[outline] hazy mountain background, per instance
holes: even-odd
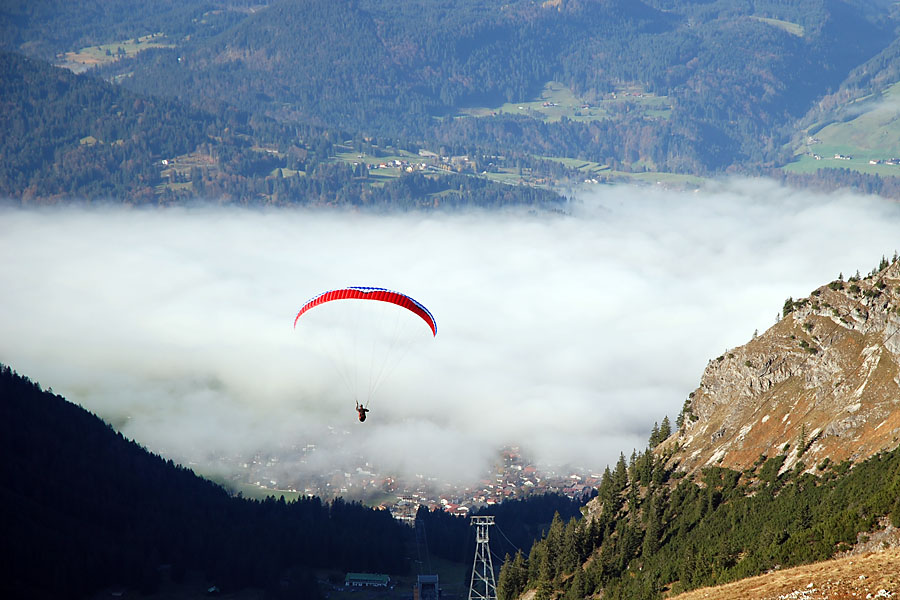
[[[715,175],[731,172],[771,175],[797,185],[842,186],[896,196],[897,131],[892,110],[898,66],[896,35],[897,16],[892,3],[834,0],[806,2],[622,2],[613,0],[536,2],[411,2],[284,0],[276,2],[162,2],[137,8],[124,1],[93,3],[6,3],[0,15],[0,48],[87,73],[91,81],[76,80],[11,55],[4,55],[5,130],[56,127],[50,136],[6,135],[1,192],[15,198],[114,198],[140,202],[170,202],[198,196],[230,201],[396,206],[552,203],[554,195],[586,180],[603,181],[645,174]],[[405,163],[402,169],[374,171],[392,160]],[[510,190],[490,182],[527,184]],[[134,170],[124,181],[116,176],[123,168]],[[476,175],[455,180],[449,173]],[[411,164],[411,177],[398,177]]]

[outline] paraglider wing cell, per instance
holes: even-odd
[[[303,305],[295,318],[294,325],[295,329],[299,319],[304,313],[318,305],[335,300],[353,299],[382,301],[394,304],[409,310],[424,320],[436,337],[436,322],[433,316],[425,306],[407,295],[383,288],[350,286],[346,288],[338,289],[325,292],[313,298]]]

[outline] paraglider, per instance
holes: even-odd
[[[437,332],[436,320],[430,311],[421,303],[405,294],[379,287],[352,286],[324,292],[307,301],[299,310],[294,320],[294,328],[296,329],[301,316],[317,306],[335,301],[354,300],[369,300],[398,306],[425,322],[434,338]],[[390,354],[402,345],[396,338],[396,334],[391,334],[391,340],[382,344],[377,343],[366,344],[354,339],[349,349],[342,349],[335,361],[339,370],[344,371],[354,368],[360,369],[347,364],[353,362],[348,355],[355,353],[359,347],[371,346],[372,354],[367,360],[369,367],[381,361],[382,365],[378,372],[369,374],[370,379],[368,397],[362,402],[355,398],[358,421],[364,422],[369,411],[368,402],[379,382]],[[357,373],[349,374],[343,371],[344,381],[357,380]],[[359,392],[355,389],[350,389],[355,396]],[[410,319],[397,317],[403,322]],[[327,337],[340,337],[338,334]],[[367,325],[373,324],[365,322],[363,328]],[[353,386],[348,382],[348,388]]]
[[[382,288],[353,286],[324,292],[313,298],[303,305],[295,318],[294,323],[295,329],[300,316],[312,308],[329,301],[350,299],[373,300],[392,303],[407,309],[417,315],[425,321],[435,337],[437,328],[435,319],[429,310],[423,305],[407,295]]]

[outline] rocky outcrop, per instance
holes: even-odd
[[[698,386],[685,405],[679,429],[659,449],[670,453],[679,470],[694,471],[710,464],[741,470],[753,465],[761,455],[787,454],[783,469],[793,468],[800,460],[810,471],[827,458],[838,463],[848,458],[855,462],[900,445],[900,262],[896,261],[867,277],[834,281],[813,291],[809,297],[785,302],[783,317],[774,326],[745,345],[729,351],[709,363]]]

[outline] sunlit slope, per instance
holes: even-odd
[[[814,599],[831,598],[892,598],[900,591],[900,549],[894,548],[886,551],[846,557],[769,573],[719,586],[699,589],[671,597],[671,600],[728,600],[736,598],[747,600],[802,598]]]
[[[822,168],[845,168],[884,175],[900,175],[900,165],[883,164],[893,158],[900,158],[900,83],[895,83],[883,91],[852,103],[840,109],[848,115],[843,119],[828,123],[822,122],[811,127],[801,146],[796,149],[797,161],[785,168],[799,172],[807,172]],[[869,164],[873,161],[882,164]]]
[[[757,463],[760,456],[785,455],[784,469],[797,467],[810,472],[824,461],[862,461],[885,450],[893,450],[900,442],[900,413],[897,409],[900,381],[900,260],[888,265],[886,260],[868,277],[834,281],[813,291],[807,298],[787,299],[781,319],[773,326],[743,346],[729,350],[708,364],[700,383],[685,405],[680,432],[667,443],[676,448],[672,461],[681,470],[696,473],[714,465],[741,471]]]

